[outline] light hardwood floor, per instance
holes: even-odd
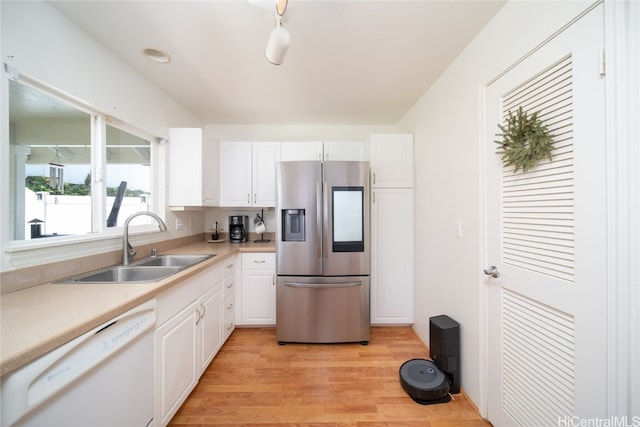
[[[422,405],[415,403],[403,390],[399,382],[399,368],[404,361],[414,358],[428,358],[428,350],[410,327],[371,327],[370,345],[352,344],[314,345],[290,344],[278,345],[274,329],[236,329],[205,372],[196,388],[172,421],[171,426],[300,426],[415,427],[486,427],[492,425],[481,418],[471,403],[462,394],[454,395],[455,401],[440,404]]]

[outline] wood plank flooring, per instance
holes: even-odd
[[[399,382],[399,368],[404,361],[414,358],[428,358],[428,351],[410,327],[371,327],[370,345],[353,344],[317,345],[290,344],[278,345],[274,329],[236,329],[205,372],[197,386],[170,424],[174,427],[195,426],[281,426],[288,425],[316,427],[341,426],[372,427],[487,427],[492,425],[481,418],[471,403],[461,394],[455,395],[452,402],[429,405],[416,404],[404,391]]]

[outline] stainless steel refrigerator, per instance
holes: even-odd
[[[370,267],[369,162],[326,161],[292,161],[276,163],[277,189],[276,214],[276,270],[277,274],[276,321],[276,335],[279,342],[327,343],[350,342],[368,343],[370,322],[370,296],[369,281]]]

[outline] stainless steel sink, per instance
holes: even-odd
[[[192,255],[170,254],[168,255],[162,255],[145,259],[134,263],[135,266],[162,266],[181,267],[186,268],[207,260],[216,255]]]
[[[184,269],[180,267],[158,266],[114,266],[94,272],[84,274],[61,280],[55,283],[130,283],[153,282],[161,280]]]
[[[135,283],[156,282],[203,261],[215,256],[211,254],[207,255],[162,255],[141,260],[133,264],[124,266],[115,266],[106,268],[96,271],[75,276],[57,281],[55,283],[67,284],[72,283]]]

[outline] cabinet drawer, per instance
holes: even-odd
[[[223,300],[225,300],[230,296],[235,294],[236,284],[235,276],[231,276],[233,277],[228,277],[224,279],[223,286]]]
[[[224,326],[223,332],[224,336],[224,340],[225,340],[230,336],[233,331],[235,327],[235,323],[232,315],[230,318],[225,321]]]
[[[230,296],[229,298],[224,300],[223,305],[223,318],[225,321],[230,319],[233,320],[232,317],[234,313],[235,303],[235,298],[234,296]]]
[[[224,277],[226,278],[230,276],[234,275],[236,268],[236,257],[231,257],[225,260],[224,261]]]
[[[242,270],[275,270],[275,253],[271,252],[267,253],[246,253],[242,254]]]

